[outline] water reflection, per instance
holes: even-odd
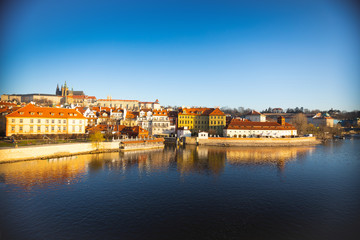
[[[74,156],[72,157],[60,158],[44,160],[39,160],[19,162],[12,163],[0,164],[0,173],[3,182],[7,184],[15,184],[22,188],[30,190],[34,186],[44,187],[49,185],[58,184],[71,184],[77,182],[87,171],[87,166],[88,158],[84,156]]]
[[[222,174],[227,163],[231,165],[258,165],[271,164],[277,166],[280,171],[283,171],[287,162],[295,160],[301,160],[306,155],[314,151],[314,147],[280,148],[232,148],[193,146],[188,146],[184,148],[169,148],[153,150],[118,153],[120,152],[89,155],[81,155],[73,157],[0,164],[0,182],[7,184],[15,184],[26,189],[30,189],[34,186],[38,186],[42,187],[54,184],[70,184],[75,183],[89,173],[94,173],[102,171],[117,171],[122,174],[132,169],[136,169],[140,173],[148,173],[158,171],[178,171],[181,175],[190,173],[203,174],[218,175]]]
[[[306,155],[314,150],[314,147],[280,147],[276,148],[272,147],[259,148],[253,147],[247,147],[249,148],[230,149],[226,150],[226,154],[227,162],[232,165],[259,165],[269,164],[276,165],[279,169],[279,170],[283,171],[287,162],[292,161],[296,159],[299,160],[303,159]]]
[[[169,168],[171,162],[174,162],[176,151],[175,153],[175,149],[164,149],[166,150],[158,149],[154,149],[154,150],[121,152],[117,153],[117,156],[114,155],[106,159],[112,159],[106,161],[105,164],[107,167],[113,170],[120,170],[124,171],[132,169],[136,167],[141,174],[141,172],[164,171]]]
[[[224,171],[225,163],[225,159],[226,153],[223,149],[215,147],[201,147],[189,146],[185,148],[180,148],[177,152],[176,156],[177,166],[178,171],[182,174],[192,172],[213,174],[217,175]]]

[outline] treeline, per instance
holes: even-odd
[[[308,123],[306,115],[302,113],[298,113],[291,119],[290,123],[295,126],[298,132],[298,135],[303,135],[312,134],[317,137],[323,139],[329,138],[331,137],[338,136],[342,135],[342,129],[339,125],[335,125],[334,127],[321,126],[317,127],[310,123]]]

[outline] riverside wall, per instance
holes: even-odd
[[[283,147],[292,146],[306,146],[320,144],[321,142],[314,137],[310,137],[288,138],[238,138],[210,137],[207,139],[199,139],[196,137],[186,137],[185,144],[196,145],[196,144],[200,145],[211,146],[220,146],[229,147],[233,146],[242,147],[248,147],[279,146]]]
[[[47,158],[67,156],[94,152],[99,151],[119,151],[119,142],[101,142],[98,150],[90,143],[82,143],[60,144],[54,144],[48,145],[34,146],[14,148],[8,148],[0,149],[0,163],[7,162],[22,160],[26,160]]]

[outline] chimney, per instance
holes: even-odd
[[[280,125],[285,126],[285,118],[283,116],[279,116],[277,121]]]

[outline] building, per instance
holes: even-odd
[[[160,109],[160,104],[157,98],[155,102],[141,102],[137,100],[127,100],[113,99],[109,96],[108,95],[107,99],[98,99],[96,104],[100,107],[120,108],[133,111],[137,111],[141,109]]]
[[[334,119],[327,113],[317,113],[315,116],[308,118],[308,122],[313,124],[313,125],[317,127],[320,126],[334,127]]]
[[[66,83],[66,80],[64,85],[63,86],[62,84],[60,89],[58,85],[57,86],[55,93],[57,96],[67,97],[68,96],[83,96],[86,94],[82,91],[75,91],[72,89],[71,91],[68,87]]]
[[[185,127],[194,133],[197,133],[201,131],[205,131],[211,134],[222,135],[223,129],[226,125],[226,117],[224,113],[218,108],[185,108],[179,110],[177,125],[179,129]]]
[[[161,107],[159,103],[159,100],[157,99],[153,102],[139,102],[139,109],[160,109]]]
[[[11,95],[5,94],[1,95],[1,100],[4,101],[15,101],[19,103],[27,103],[34,102],[38,104],[42,104],[49,105],[59,104],[63,103],[63,98],[64,97],[55,95],[47,94],[34,93],[32,94],[9,94]]]
[[[153,118],[151,109],[143,109],[141,110],[140,111],[137,120],[137,124],[144,129],[148,130],[150,133],[151,135],[152,122]]]
[[[74,109],[57,108],[45,107],[38,107],[31,104],[27,104],[26,106],[19,109],[5,116],[6,118],[6,136],[10,136],[16,134],[27,134],[25,135],[34,134],[81,134],[85,133],[85,127],[87,124],[87,119],[79,112]]]
[[[273,108],[271,112],[274,113],[284,113],[283,109],[281,108]]]
[[[297,135],[297,131],[295,127],[290,124],[285,122],[285,117],[279,117],[277,122],[262,122],[242,121],[237,119],[233,119],[230,123],[224,130],[224,136],[229,137],[235,138],[248,137],[276,137],[274,138],[283,137],[288,137]]]
[[[93,96],[86,96],[83,91],[75,91],[71,90],[70,91],[65,81],[65,84],[61,86],[61,90],[58,85],[56,89],[55,94],[43,94],[39,93],[25,94],[4,94],[0,97],[2,101],[15,101],[19,103],[24,102],[22,103],[27,103],[34,102],[37,104],[50,106],[51,105],[64,104],[64,103],[85,105],[87,106],[96,102],[96,98]]]
[[[265,115],[258,112],[254,110],[252,110],[252,111],[246,114],[245,117],[247,119],[254,122],[266,122],[266,117]]]
[[[191,137],[191,131],[186,127],[181,127],[177,129],[177,135],[179,138],[186,137]]]
[[[164,109],[159,109],[161,110],[153,110],[152,114],[152,118],[151,131],[151,135],[158,136],[169,136],[173,134],[175,134],[175,126],[171,124],[170,120],[168,116],[168,111]]]

